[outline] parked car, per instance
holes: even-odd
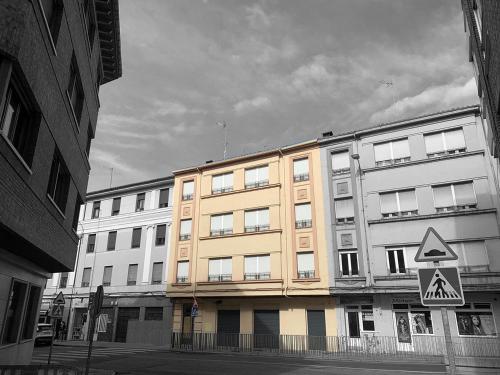
[[[52,328],[52,324],[43,323],[39,323],[37,327],[37,330],[35,338],[35,345],[47,344],[51,344],[53,339],[54,333]]]

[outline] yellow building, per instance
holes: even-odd
[[[232,333],[266,335],[300,335],[321,336],[337,334],[335,304],[329,294],[329,274],[325,240],[323,192],[320,168],[320,153],[316,142],[312,141],[292,146],[207,164],[174,172],[175,177],[173,222],[167,295],[172,298],[174,312],[173,331],[185,333],[195,332],[210,333]],[[191,310],[195,300],[198,306],[198,314],[192,323]],[[275,345],[272,340],[260,345]]]

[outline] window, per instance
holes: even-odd
[[[1,132],[14,148],[27,166],[31,167],[32,162],[38,136],[39,122],[39,116],[29,112],[27,104],[23,101],[22,96],[15,86],[11,83],[8,88],[6,99],[1,118],[0,127]]]
[[[96,25],[94,17],[94,6],[93,8],[94,1],[88,0],[84,0],[84,19],[87,32],[88,39],[91,51],[93,48],[95,33],[96,29]]]
[[[225,235],[233,233],[233,215],[231,212],[230,214],[212,215],[211,219],[210,236],[218,236]]]
[[[307,204],[299,204],[295,205],[295,225],[296,229],[307,228],[313,227],[312,226],[311,210],[311,206],[308,202]]]
[[[412,305],[410,314],[411,318],[412,334],[433,334],[433,328],[431,316],[431,312],[427,309],[425,307],[416,305]]]
[[[111,281],[113,266],[105,266],[104,269],[103,276],[103,280],[102,282],[103,286],[109,286],[111,285]]]
[[[129,264],[128,268],[127,281],[127,285],[130,286],[136,285],[138,268],[138,264]]]
[[[297,253],[297,277],[300,279],[305,279],[314,278],[315,276],[314,256],[313,252],[307,252],[303,253]]]
[[[93,253],[95,250],[95,248],[96,234],[89,234],[88,236],[87,249],[87,253]]]
[[[136,212],[145,210],[144,209],[145,199],[145,193],[139,193],[141,194],[137,194],[136,202],[136,206],[135,210]]]
[[[256,210],[245,211],[245,232],[254,232],[268,230],[270,229],[269,220],[269,209],[268,208],[264,209],[260,209]]]
[[[87,138],[86,147],[85,151],[88,158],[90,155],[90,151],[92,139],[94,138],[92,128],[90,123],[89,122],[89,127],[87,131]]]
[[[93,204],[92,212],[91,217],[92,219],[99,218],[100,214],[100,201],[94,201]]]
[[[433,186],[434,204],[437,212],[444,212],[477,208],[477,203],[472,182],[467,182],[465,183],[458,183],[446,185]]]
[[[108,237],[107,248],[108,251],[115,250],[117,234],[117,231],[112,231],[108,233]]]
[[[60,274],[59,287],[60,288],[66,288],[67,286],[68,276],[68,272],[64,272]]]
[[[376,166],[380,166],[396,164],[408,161],[410,160],[410,155],[409,144],[408,139],[403,139],[374,145],[375,158]]]
[[[232,258],[219,258],[215,259],[209,259],[209,272],[208,281],[213,282],[228,281],[232,281]]]
[[[134,248],[139,248],[141,244],[141,240],[142,228],[138,227],[140,228],[133,228],[132,238],[131,247]]]
[[[477,0],[473,0],[473,9],[474,19],[476,23],[478,34],[480,41],[482,40],[482,14],[481,1]]]
[[[406,273],[404,249],[386,249],[387,257],[387,266],[390,274],[404,274]]]
[[[488,272],[490,263],[487,249],[485,245],[485,241],[467,241],[465,242],[449,243],[449,245],[455,252],[458,256],[458,260],[445,262],[445,266],[458,266],[461,272]]]
[[[463,131],[460,127],[460,129],[456,129],[442,132],[424,135],[426,150],[428,157],[433,157],[456,153],[465,152],[466,150],[465,138],[464,137]]]
[[[163,262],[155,262],[154,264],[153,262],[152,277],[152,284],[161,284],[163,276]]]
[[[64,214],[66,207],[67,201],[70,182],[70,175],[68,170],[57,148],[54,153],[49,180],[48,189],[47,193],[52,200],[62,213]]]
[[[193,199],[194,189],[194,181],[187,181],[183,183],[183,189],[182,200],[184,201]]]
[[[112,216],[115,216],[119,214],[120,212],[121,201],[121,197],[117,197],[119,198],[114,198],[112,204]]]
[[[160,224],[162,225],[157,225],[156,230],[156,236],[155,245],[157,246],[161,246],[165,244],[166,232],[166,224]]]
[[[245,188],[253,188],[261,186],[269,185],[269,178],[268,165],[249,169],[245,169]],[[231,178],[231,186],[232,184],[232,176]]]
[[[216,194],[226,192],[232,191],[233,189],[233,173],[232,172],[218,175],[214,175],[212,178],[212,194]]]
[[[145,310],[145,320],[163,320],[163,307],[146,307]]]
[[[386,218],[402,216],[409,216],[418,214],[418,209],[416,197],[415,190],[407,190],[403,191],[387,193],[381,193],[380,198],[381,212],[383,217]]]
[[[345,152],[333,153],[331,157],[332,161],[332,170],[334,175],[339,174],[346,173],[350,172],[350,165],[349,152],[347,151],[343,151]]]
[[[347,198],[345,199],[337,199],[334,201],[335,207],[336,224],[341,224],[354,223],[354,213],[353,198]]]
[[[77,194],[77,198],[76,198],[74,211],[73,216],[72,226],[73,230],[77,231],[77,230],[79,219],[80,210],[83,203],[83,202],[79,194]]]
[[[169,193],[169,189],[162,189],[160,190],[159,199],[159,208],[169,207],[168,206],[168,201]]]
[[[463,306],[456,308],[456,317],[458,328],[459,336],[497,336],[497,332],[495,326],[495,322],[490,303],[468,303]]]
[[[89,268],[84,268],[83,271],[81,286],[82,287],[88,287],[90,283],[91,270],[90,266]]]
[[[365,331],[375,331],[375,326],[373,310],[373,305],[362,305],[361,308],[361,312],[362,330]]]
[[[293,161],[294,182],[305,181],[309,180],[309,159],[307,158],[301,158],[303,159],[298,159]]]
[[[344,233],[342,234],[341,235],[341,246],[345,247],[346,246],[352,246],[353,244],[353,238],[351,233]]]
[[[63,0],[40,0],[39,2],[42,8],[46,23],[54,46],[56,45],[63,12]]]
[[[181,220],[180,223],[180,233],[179,238],[181,241],[184,240],[189,240],[191,237],[192,224],[192,220],[191,219],[187,219],[185,220]]]
[[[22,321],[22,316],[24,308],[27,290],[27,284],[14,280],[13,279],[11,286],[9,295],[7,301],[7,308],[5,314],[3,331],[1,343],[4,344],[17,343]]]
[[[347,182],[339,182],[341,183],[337,183],[337,193],[340,194],[347,194],[349,193],[348,184]]]
[[[21,336],[24,340],[33,338],[34,330],[37,316],[38,312],[39,303],[41,292],[41,287],[30,285],[29,291],[26,311],[25,313],[22,334]]]
[[[76,123],[79,128],[83,106],[84,97],[83,90],[79,73],[78,69],[75,55],[73,55],[70,67],[70,77],[67,92]]]
[[[188,282],[189,262],[187,261],[179,261],[177,264],[177,273],[176,282],[179,283],[186,283]]]
[[[270,279],[270,255],[261,255],[257,256],[245,256],[244,265],[244,280],[265,280]]]
[[[339,253],[341,272],[342,276],[355,276],[359,275],[358,262],[357,249],[352,251],[342,251]]]

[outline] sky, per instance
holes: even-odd
[[[227,123],[228,157],[259,151],[319,137],[324,131],[343,132],[448,109],[478,103],[472,65],[469,61],[462,13],[459,0],[170,0],[119,0],[123,77],[103,86],[100,91],[101,105],[95,138],[90,152],[91,170],[88,191],[171,175],[174,170],[224,158],[224,131],[220,123]]]

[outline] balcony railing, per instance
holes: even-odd
[[[182,195],[182,199],[183,201],[192,200],[193,198],[193,194],[184,194]]]
[[[376,161],[376,166],[383,166],[399,164],[407,162],[411,160],[411,158],[409,157],[402,157],[404,158],[388,159],[389,160]]]
[[[247,183],[245,184],[245,188],[248,189],[265,186],[269,185],[269,180],[259,180],[261,181],[250,182],[252,183]]]
[[[348,167],[344,168],[334,169],[332,171],[333,175],[338,175],[343,174],[350,173],[350,168]]]
[[[177,276],[176,278],[176,282],[179,283],[188,283],[188,277],[186,276]]]
[[[227,192],[229,192],[233,191],[233,187],[232,186],[230,187],[224,187],[220,188],[212,189],[212,194],[219,194]]]
[[[231,281],[232,279],[232,275],[230,274],[219,274],[215,275],[209,275],[208,277],[208,281],[211,282],[216,282]]]
[[[257,232],[269,230],[270,228],[269,224],[261,224],[263,225],[245,226],[245,232]]]
[[[308,228],[312,227],[312,220],[297,220],[295,223],[295,228],[298,229]]]
[[[471,204],[462,205],[458,205],[442,207],[436,207],[436,212],[439,213],[450,212],[465,211],[470,210],[477,209],[477,204],[475,203],[469,203]]]
[[[182,241],[189,240],[191,239],[191,235],[189,234],[182,234],[179,236],[179,240]]]
[[[294,175],[294,182],[307,181],[309,180],[309,173],[304,173],[300,174]]]
[[[462,153],[466,152],[466,148],[456,148],[458,149],[446,150],[445,150],[433,153],[429,153],[427,154],[428,158],[440,157],[440,156],[456,154]]]
[[[401,211],[386,213],[382,213],[383,218],[387,218],[404,217],[413,216],[418,215],[418,210],[411,210],[407,211]]]
[[[245,273],[244,275],[244,279],[247,280],[266,280],[270,279],[270,272],[264,272],[260,273]]]
[[[307,270],[303,271],[298,271],[297,275],[299,279],[310,279],[315,277],[315,271],[313,270]]]
[[[225,229],[215,230],[211,230],[210,232],[210,236],[214,237],[218,236],[222,236],[231,234],[233,233],[233,229],[231,228],[227,228]]]

